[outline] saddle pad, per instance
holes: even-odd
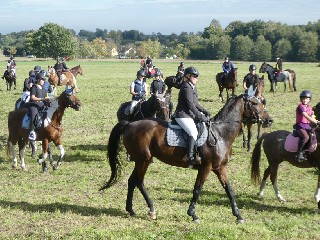
[[[187,147],[188,135],[183,129],[178,129],[170,128],[170,124],[166,132],[166,139],[169,146],[174,146]],[[197,140],[195,144],[196,146],[197,147],[198,147],[204,144],[206,141],[208,137],[208,130],[206,125],[204,124],[206,123],[202,123],[204,128],[204,130],[201,135]]]
[[[298,148],[299,137],[295,137],[291,132],[286,138],[284,147],[286,151],[291,152],[297,152]],[[311,139],[311,143],[308,148],[304,149],[304,151],[307,151],[312,152],[316,150],[317,146],[317,140],[315,135],[315,133]]]

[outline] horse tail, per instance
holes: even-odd
[[[98,190],[101,191],[112,186],[113,185],[120,179],[122,171],[122,165],[119,160],[118,155],[118,150],[120,142],[124,127],[130,122],[126,121],[121,121],[114,126],[110,134],[107,149],[107,154],[109,159],[109,163],[111,170],[111,174],[110,178],[106,184],[105,184]]]
[[[293,80],[292,78],[293,83],[293,87],[294,91],[297,91],[296,86],[296,75],[295,71],[292,71],[293,75],[292,73],[293,77]]]
[[[251,179],[254,184],[257,184],[261,182],[260,172],[260,168],[261,150],[261,146],[263,141],[267,134],[268,133],[264,133],[258,140],[254,148],[251,158]]]

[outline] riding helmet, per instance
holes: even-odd
[[[30,78],[31,76],[34,77],[35,75],[35,74],[34,70],[30,70],[29,73]]]
[[[184,72],[184,76],[188,75],[186,74],[190,74],[194,75],[199,76],[199,71],[194,67],[187,67]]]
[[[300,94],[300,98],[304,97],[309,98],[311,99],[312,97],[312,93],[310,91],[306,90],[302,91]]]
[[[43,72],[39,72],[36,77],[37,80],[41,79],[46,80],[45,73]]]
[[[181,62],[180,65],[184,65],[184,62]]]
[[[227,57],[225,57],[225,61],[228,62],[229,60],[229,58]]]
[[[41,66],[37,65],[34,67],[34,71],[38,71],[38,73],[41,69]]]
[[[161,76],[161,70],[159,69],[157,69],[154,74],[154,76]]]
[[[254,70],[256,70],[257,69],[255,65],[254,64],[250,64],[249,69],[249,71]]]
[[[141,70],[137,71],[137,77],[142,76],[142,77],[146,77],[145,71],[143,69],[139,69]]]

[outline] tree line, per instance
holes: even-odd
[[[106,58],[119,57],[113,52],[115,51],[130,58],[142,58],[148,56],[155,58],[177,57],[184,59],[220,60],[227,56],[234,60],[247,61],[269,61],[279,57],[287,61],[311,62],[320,61],[320,19],[316,22],[309,22],[305,25],[297,25],[291,26],[277,22],[257,20],[247,22],[237,21],[231,22],[224,30],[218,20],[213,19],[209,25],[202,32],[192,33],[182,32],[178,34],[163,35],[159,32],[147,35],[135,30],[118,31],[98,28],[94,31],[80,30],[78,34],[73,29],[67,29],[55,23],[47,23],[35,31],[14,32],[6,35],[0,35],[0,47],[5,55],[25,56],[31,54],[40,57],[48,57],[69,56],[77,58]]]

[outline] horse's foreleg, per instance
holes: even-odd
[[[257,137],[257,141],[261,136],[261,123],[258,122],[257,124],[258,132]]]
[[[193,221],[196,223],[200,223],[200,221],[198,217],[195,212],[195,209],[196,203],[202,190],[204,182],[205,182],[211,170],[211,166],[207,166],[207,167],[199,169],[198,172],[196,181],[194,187],[193,192],[193,196],[190,203],[187,213],[188,215],[192,217]]]
[[[46,160],[48,156],[48,140],[44,139],[42,142],[42,158],[43,156],[42,163],[42,170],[43,172],[47,172],[48,170],[46,162]]]
[[[270,168],[270,179],[272,183],[274,190],[275,194],[277,198],[280,202],[284,202],[286,201],[282,196],[279,191],[277,185],[277,180],[278,164],[277,166],[273,166],[272,171]]]
[[[214,171],[217,175],[222,186],[225,190],[228,197],[230,201],[233,215],[237,217],[237,221],[242,224],[244,220],[243,219],[241,216],[235,200],[234,194],[228,179],[226,171],[226,167],[223,167],[218,170]]]
[[[21,162],[21,166],[22,170],[27,170],[26,167],[24,158],[25,146],[26,145],[25,141],[20,138],[18,142],[19,148],[19,157]]]
[[[245,125],[243,125],[241,129],[241,131],[243,138],[243,148],[247,147],[246,146],[246,143],[247,139],[246,141],[245,129]]]
[[[135,211],[134,213],[132,204],[133,198],[133,196],[134,190],[137,185],[137,176],[136,169],[134,169],[131,175],[128,180],[128,189],[126,203],[126,211],[131,215],[129,216],[133,216],[135,215]]]
[[[247,126],[248,130],[248,135],[247,148],[247,152],[250,152],[251,148],[251,142],[252,132],[252,128],[253,124],[252,123],[248,123],[248,128]]]
[[[65,151],[61,143],[59,146],[58,144],[58,148],[60,152],[59,161],[58,159],[56,167],[57,169],[60,165],[61,167],[63,156],[64,158],[65,152]]]

